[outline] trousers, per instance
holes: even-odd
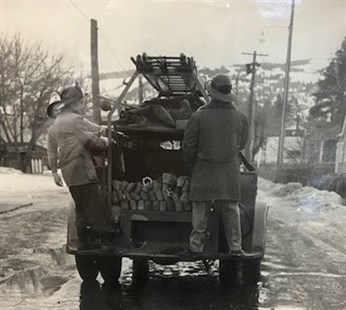
[[[76,206],[76,225],[77,229],[89,226],[91,230],[97,233],[102,233],[108,231],[111,224],[111,211],[106,207],[105,199],[101,193],[99,187],[98,183],[89,183],[91,184],[78,185],[69,187],[69,190],[74,201]]]
[[[229,249],[229,251],[242,250],[242,241],[240,221],[240,215],[238,203],[236,201],[224,200],[216,200],[215,203],[219,205],[223,221],[226,238]],[[205,239],[208,223],[208,218],[211,202],[209,201],[193,201],[192,219],[192,223],[193,229],[190,235],[189,246],[190,250],[194,252],[203,252],[204,248],[204,237]]]

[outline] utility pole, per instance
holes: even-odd
[[[251,79],[250,90],[250,94],[248,106],[248,119],[250,123],[250,127],[248,143],[247,144],[245,150],[246,157],[251,161],[253,161],[254,153],[253,155],[254,142],[255,132],[254,127],[254,123],[256,111],[256,107],[254,97],[254,92],[256,72],[256,67],[261,65],[260,64],[256,62],[256,57],[259,56],[269,56],[266,54],[259,54],[255,51],[252,53],[244,53],[244,52],[241,54],[248,55],[252,55],[253,59],[252,63],[246,65],[247,67],[247,74],[252,73]]]
[[[237,71],[236,79],[235,88],[235,101],[237,105],[238,103],[239,87],[239,71]]]
[[[140,105],[143,101],[143,82],[141,74],[138,79],[138,99]]]
[[[288,100],[289,84],[289,77],[291,62],[291,54],[292,38],[293,28],[294,16],[295,0],[292,0],[291,6],[291,10],[290,23],[288,28],[289,32],[288,37],[287,53],[286,58],[285,72],[284,89],[283,103],[282,110],[281,121],[280,134],[278,146],[277,164],[276,177],[276,181],[278,182],[280,178],[281,173],[283,166],[283,155],[285,135],[285,128],[286,108]]]
[[[98,44],[97,21],[91,18],[91,67],[92,89],[93,112],[93,119],[96,124],[101,124],[101,116],[100,101],[99,97],[100,93],[99,84],[99,79],[98,56]]]

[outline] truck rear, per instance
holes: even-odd
[[[260,278],[260,263],[264,254],[267,212],[269,208],[263,203],[256,202],[257,176],[254,171],[242,171],[241,176],[241,199],[240,205],[243,248],[249,254],[243,257],[230,256],[223,229],[218,204],[210,204],[208,230],[204,253],[200,255],[192,255],[187,251],[191,232],[192,206],[189,196],[190,179],[183,163],[182,142],[185,127],[191,114],[209,100],[197,77],[197,70],[194,60],[182,54],[178,57],[150,57],[144,54],[132,60],[136,67],[136,71],[118,99],[112,103],[108,116],[109,138],[116,142],[109,148],[107,169],[103,186],[109,208],[111,208],[113,220],[118,224],[118,234],[114,241],[105,248],[85,251],[78,250],[78,241],[74,224],[74,207],[71,203],[68,229],[67,252],[76,256],[77,269],[84,280],[95,279],[99,271],[107,283],[116,283],[121,271],[121,257],[127,257],[133,259],[133,277],[139,280],[145,280],[149,274],[148,260],[161,264],[173,264],[180,261],[190,262],[202,260],[207,269],[211,262],[219,259],[220,280],[224,283],[231,283],[235,281],[241,267],[244,284],[255,284]],[[159,95],[138,105],[129,105],[122,102],[131,85],[138,75],[142,75]],[[112,122],[112,115],[118,110],[119,119]]]

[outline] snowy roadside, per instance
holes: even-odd
[[[68,189],[66,186],[61,188],[61,187],[56,186],[51,175],[50,171],[43,174],[25,174],[15,169],[4,167],[0,167],[0,214],[22,207],[29,207],[34,206],[39,201],[52,199],[58,194],[64,195],[68,193]]]
[[[342,205],[342,198],[334,192],[330,192],[306,186],[305,188],[299,183],[277,184],[267,180],[260,178],[258,184],[258,199],[264,201],[270,206],[269,213],[269,217],[281,222],[288,227],[292,227],[298,231],[303,232],[310,237],[313,242],[319,244],[333,259],[346,262],[346,206]]]

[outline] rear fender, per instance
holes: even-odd
[[[254,220],[254,224],[252,238],[252,251],[255,252],[259,252],[263,254],[264,256],[266,240],[267,220],[268,213],[269,207],[266,203],[262,202],[257,202],[255,208]]]

